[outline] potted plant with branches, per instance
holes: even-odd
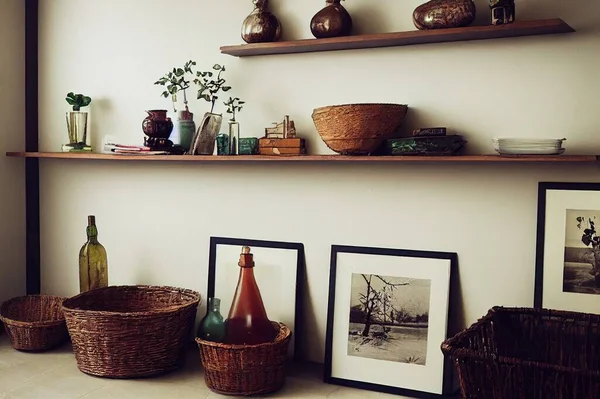
[[[244,101],[242,101],[237,97],[229,97],[228,101],[225,101],[224,104],[227,108],[227,113],[232,114],[232,116],[228,123],[229,123],[229,131],[230,155],[239,155],[239,143],[240,129],[239,124],[236,119],[236,112],[240,112],[243,108]]]
[[[189,89],[194,74],[192,67],[196,65],[196,61],[190,60],[181,67],[175,67],[153,84],[164,86],[165,88],[161,95],[166,98],[171,96],[174,112],[178,114],[178,129],[180,136],[180,144],[186,151],[189,150],[192,140],[196,130],[195,122],[193,120],[193,113],[189,111],[188,105],[187,94],[186,90]],[[184,110],[177,112],[177,93],[182,91],[184,102]]]
[[[88,112],[81,111],[81,108],[88,106],[92,100],[90,97],[82,94],[76,94],[73,92],[69,92],[66,96],[66,102],[72,107],[72,111],[66,113],[66,120],[68,132],[69,142],[68,144],[63,145],[63,152],[78,151],[91,151],[92,149],[88,141],[87,127],[88,117]]]
[[[211,71],[197,71],[194,83],[198,85],[197,99],[203,99],[211,104],[210,112],[205,113],[202,121],[197,130],[188,153],[192,155],[212,155],[214,151],[216,137],[221,127],[222,121],[222,114],[218,114],[214,112],[216,103],[219,98],[219,93],[229,91],[231,86],[225,86],[226,80],[221,76],[226,67],[215,63]]]

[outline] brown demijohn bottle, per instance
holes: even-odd
[[[329,38],[333,37],[346,36],[351,34],[353,26],[352,18],[345,8],[340,4],[340,0],[326,0],[326,7],[313,16],[310,26],[312,34],[317,38]]]
[[[254,262],[252,253],[250,253],[250,247],[243,247],[239,262],[240,270],[238,282],[237,286],[225,326],[226,334],[226,342],[230,344],[243,344],[250,345],[270,342],[274,340],[278,332],[276,328],[267,316],[262,299],[254,274]]]

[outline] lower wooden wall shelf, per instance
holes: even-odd
[[[512,163],[519,162],[542,163],[588,163],[600,161],[600,156],[594,155],[555,155],[523,156],[475,155],[437,156],[352,156],[330,155],[280,156],[263,156],[259,155],[245,156],[215,156],[165,155],[116,155],[97,153],[32,152],[7,152],[6,155],[10,157],[50,159],[89,160],[157,162],[155,161],[168,162],[386,162],[390,163],[403,162],[477,162],[482,163],[487,162]]]

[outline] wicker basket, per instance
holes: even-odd
[[[291,334],[290,329],[282,323],[276,323],[279,327],[279,334],[273,342],[255,345],[232,345],[208,341],[197,338],[196,341],[199,347],[205,378],[206,385],[214,392],[227,395],[251,395],[271,393],[277,391],[285,384],[285,366]]]
[[[69,339],[64,317],[61,307],[65,298],[45,295],[30,295],[11,299],[3,303],[0,307],[0,319],[3,323],[14,349],[25,351],[45,351],[56,347]]]
[[[486,316],[472,326],[442,344],[442,351],[450,356],[458,373],[463,398],[482,399],[544,398],[551,399],[560,398],[595,399],[600,398],[600,316],[580,313],[522,308],[511,308],[493,307]]]
[[[183,360],[183,349],[191,332],[200,298],[199,292],[171,287],[141,286],[112,286],[92,290],[78,295],[65,301],[63,307],[78,367],[82,372],[100,377],[123,378],[145,377],[169,372],[179,367]]]
[[[408,109],[408,105],[390,104],[350,104],[346,105],[328,106],[315,109],[312,114],[313,121],[319,134],[328,147],[335,152],[346,155],[367,155],[376,151],[386,139],[396,137],[398,130],[406,115]]]

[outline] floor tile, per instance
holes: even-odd
[[[75,399],[94,391],[102,387],[108,383],[107,380],[89,376],[79,371],[76,366],[75,362],[72,362],[38,376],[17,388],[10,391],[10,394],[17,399]]]
[[[128,398],[135,399],[172,399],[205,399],[209,392],[206,387],[198,387],[159,380],[124,380],[122,381],[111,381],[103,387],[88,394],[82,397],[84,399],[109,399],[113,398],[118,399]]]

